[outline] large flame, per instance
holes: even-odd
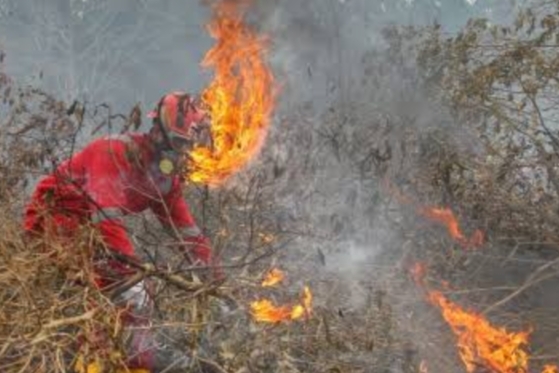
[[[469,238],[464,235],[461,230],[457,219],[451,209],[447,208],[424,207],[419,209],[420,214],[432,220],[445,225],[451,237],[458,242],[465,248],[474,248],[483,245],[484,239],[483,231],[477,230]]]
[[[309,287],[305,287],[302,294],[300,303],[291,306],[289,305],[275,306],[270,300],[266,299],[258,300],[251,303],[251,311],[255,321],[267,323],[278,323],[284,321],[290,321],[299,319],[306,316],[307,317],[311,314],[312,308],[312,294]]]
[[[203,67],[213,69],[215,73],[212,83],[202,92],[202,100],[209,109],[211,117],[211,127],[212,143],[211,148],[199,146],[190,153],[191,163],[189,169],[189,178],[194,182],[217,185],[246,165],[259,151],[266,136],[272,110],[274,106],[275,87],[272,73],[264,58],[266,47],[265,40],[253,31],[243,20],[243,12],[246,1],[232,1],[222,0],[213,4],[213,17],[208,27],[210,35],[216,40],[216,44],[207,53],[202,62]]]
[[[473,312],[467,312],[444,297],[439,291],[429,291],[429,300],[441,309],[444,318],[458,338],[458,347],[460,356],[468,372],[474,372],[479,366],[484,366],[497,373],[526,373],[528,365],[528,355],[526,350],[529,332],[509,332],[504,328],[492,326],[484,317]]]
[[[471,311],[466,311],[456,304],[448,300],[441,292],[428,289],[425,282],[427,271],[425,263],[416,262],[410,268],[410,274],[417,285],[424,290],[429,301],[440,309],[444,318],[458,339],[457,344],[460,356],[468,372],[478,371],[483,366],[492,372],[503,373],[527,373],[529,356],[527,352],[529,331],[509,332],[504,328],[492,326],[483,316]],[[559,373],[556,365],[546,365],[541,373]]]

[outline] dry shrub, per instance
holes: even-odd
[[[441,241],[444,230],[426,231],[412,239],[414,248],[414,260],[426,263],[430,271],[429,282],[432,286],[444,289],[445,294],[463,306],[480,312],[495,325],[505,327],[510,331],[530,330],[531,369],[542,369],[545,363],[556,363],[557,350],[554,341],[558,334],[556,309],[557,305],[554,294],[557,282],[557,219],[554,212],[558,209],[555,189],[543,186],[539,177],[533,177],[533,170],[542,170],[542,164],[525,162],[526,158],[519,157],[516,166],[517,149],[502,148],[491,157],[477,154],[456,152],[456,144],[450,139],[435,143],[429,139],[430,148],[439,152],[436,156],[432,154],[421,161],[428,171],[421,179],[414,182],[416,192],[432,205],[451,206],[459,218],[463,230],[466,235],[472,234],[475,229],[483,230],[486,237],[486,244],[476,250],[466,250],[448,238]],[[439,338],[430,329],[419,328],[429,335],[429,343]],[[432,356],[439,354],[428,344],[424,344]],[[446,365],[437,365],[441,369],[446,369]]]
[[[20,225],[10,216],[3,216],[2,239],[0,246],[0,326],[0,370],[7,372],[64,372],[68,370],[75,358],[80,338],[103,332],[110,336],[118,336],[117,310],[111,305],[110,301],[93,286],[92,277],[90,247],[91,240],[86,231],[69,245],[47,238],[33,240],[22,236]],[[102,350],[94,350],[91,355],[103,355],[118,351],[118,341],[109,339]]]
[[[110,106],[105,104],[86,109],[82,103],[75,102],[68,106],[47,93],[31,87],[20,87],[4,74],[0,72],[0,85],[2,124],[0,131],[0,146],[2,150],[0,161],[0,196],[2,225],[0,235],[0,368],[1,372],[69,372],[75,364],[78,348],[91,360],[99,359],[115,368],[122,365],[127,334],[120,317],[123,310],[115,306],[112,300],[116,294],[101,293],[94,285],[92,266],[93,248],[99,247],[98,233],[86,225],[69,240],[47,235],[31,238],[25,235],[22,228],[22,209],[30,194],[29,188],[42,176],[79,148],[86,139],[104,129],[123,132],[141,125],[139,107],[134,107],[128,116],[112,113]],[[166,267],[157,267],[153,256],[146,256],[146,267],[137,266],[136,280],[147,278],[155,283],[158,290],[156,306],[159,318],[156,317],[154,329],[164,329],[176,321],[172,328],[184,337],[192,339],[200,328],[201,319],[208,309],[206,292],[210,291],[199,282],[192,282],[191,269],[182,270]],[[167,253],[167,259],[173,259],[177,244],[176,240]],[[195,342],[180,346],[179,350],[193,350]],[[168,337],[164,332],[163,343],[169,344]]]

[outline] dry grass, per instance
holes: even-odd
[[[89,285],[91,273],[90,257],[86,255],[75,255],[66,247],[57,242],[46,240],[27,242],[23,239],[19,225],[9,216],[3,216],[3,236],[0,248],[0,280],[2,287],[0,294],[2,306],[0,312],[1,335],[0,340],[0,365],[3,371],[16,372],[65,372],[74,357],[78,336],[90,334],[92,330],[104,329],[111,332],[115,327],[116,311],[105,297]],[[87,253],[86,246],[87,240],[83,238],[72,246],[79,253]]]

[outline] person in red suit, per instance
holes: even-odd
[[[213,256],[209,240],[197,225],[182,194],[185,156],[193,145],[197,132],[207,124],[207,116],[190,94],[182,92],[172,92],[162,97],[155,110],[149,114],[153,121],[148,133],[129,133],[105,136],[94,140],[61,164],[50,174],[39,181],[24,213],[24,228],[30,235],[40,235],[49,232],[61,237],[70,237],[82,224],[90,224],[98,230],[104,244],[102,259],[95,265],[97,276],[96,283],[102,290],[131,274],[131,269],[121,257],[136,259],[136,253],[123,222],[125,216],[151,210],[162,224],[177,234],[182,238],[186,254],[193,263],[214,268],[213,274],[222,278],[217,259]],[[142,309],[148,297],[143,284],[138,284],[121,296],[131,308]],[[154,359],[151,352],[138,355],[128,366],[150,369]],[[116,259],[105,253],[118,253]],[[139,337],[137,344],[142,344],[143,337]]]

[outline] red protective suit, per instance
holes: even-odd
[[[154,212],[161,223],[182,235],[186,244],[185,249],[191,251],[194,258],[206,265],[213,264],[209,243],[197,226],[182,195],[181,182],[179,175],[165,175],[160,170],[158,156],[148,134],[133,133],[104,137],[93,141],[81,151],[62,163],[53,173],[40,180],[29,203],[25,208],[24,227],[29,234],[52,232],[59,238],[71,242],[73,233],[82,224],[91,223],[99,230],[107,247],[122,254],[134,257],[135,251],[124,226],[123,217],[129,214],[139,213],[149,208]],[[126,291],[117,302],[129,310],[121,316],[127,325],[143,327],[134,328],[129,348],[127,365],[131,368],[151,369],[157,365],[158,357],[157,348],[150,330],[146,327],[148,320],[141,311],[147,304],[143,282]],[[95,261],[96,283],[101,288],[112,284],[132,272],[118,260],[110,259]],[[221,277],[221,272],[217,268],[213,273]]]
[[[43,232],[48,226],[63,236],[72,232],[81,224],[88,221],[97,226],[107,246],[111,249],[125,255],[134,256],[135,252],[122,221],[125,215],[139,213],[149,208],[154,212],[162,224],[179,232],[184,238],[196,258],[205,264],[210,264],[212,260],[209,243],[197,226],[181,193],[181,181],[179,176],[161,174],[156,153],[147,134],[129,133],[129,134],[108,136],[93,141],[81,151],[62,163],[55,172],[42,179],[37,186],[31,201],[26,207],[24,221],[25,229],[30,232]]]

